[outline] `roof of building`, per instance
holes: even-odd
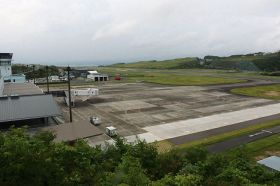
[[[95,70],[96,71],[87,71],[91,74],[97,74],[99,73]]]
[[[62,124],[54,126],[52,126],[44,128],[44,130],[48,130],[54,132],[54,134],[56,134],[55,142],[60,142],[65,141],[63,142],[78,140],[76,139],[81,139],[96,136],[101,135],[104,133],[96,127],[89,123],[88,121],[82,120],[83,121],[68,123]]]
[[[21,95],[28,95],[43,94],[43,91],[37,86],[32,83],[5,83],[3,93],[3,95],[10,95],[14,94]]]
[[[0,53],[0,59],[12,59],[13,53]]]
[[[270,156],[270,157],[263,159],[259,161],[258,162],[258,163],[263,165],[271,169],[275,170],[280,171],[280,157],[276,156]]]
[[[61,115],[61,113],[57,105],[52,96],[53,95],[45,95],[40,95],[20,96],[4,97],[0,97],[0,123],[3,122],[15,121],[31,119],[43,118],[48,117]]]

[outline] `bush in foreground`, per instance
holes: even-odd
[[[279,174],[267,170],[263,167],[251,162],[242,150],[238,150],[234,153],[230,155],[220,154],[208,154],[204,149],[198,148],[194,148],[182,151],[176,149],[163,154],[159,154],[154,146],[141,141],[137,144],[133,146],[125,143],[122,139],[118,139],[115,146],[109,145],[103,150],[99,147],[92,148],[83,141],[78,141],[71,146],[65,143],[54,143],[53,140],[55,136],[48,132],[39,133],[33,136],[29,136],[24,129],[13,129],[5,133],[0,133],[0,185],[99,185],[139,185],[164,186],[168,185],[172,186],[213,185],[236,185],[259,184],[275,185],[279,184]]]

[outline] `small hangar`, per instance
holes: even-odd
[[[107,81],[109,80],[109,76],[107,74],[103,74],[99,73],[96,71],[88,71],[87,79],[90,79],[94,81]]]

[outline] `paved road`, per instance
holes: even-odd
[[[280,119],[280,114],[276,114],[271,116],[260,118],[248,121],[238,123],[231,125],[213,129],[200,132],[192,134],[186,135],[168,139],[168,141],[172,143],[173,144],[178,145],[193,141],[199,140],[205,138],[224,133],[249,127],[250,126],[257,125],[257,124],[273,120],[278,119]]]
[[[144,127],[143,129],[152,134],[162,139],[168,139],[177,137],[196,133],[204,131],[232,125],[239,123],[253,120],[274,115],[280,114],[280,103],[275,103],[277,104],[272,104],[263,106],[259,106],[254,108],[243,109],[241,110],[223,113],[207,116],[199,118],[185,120],[168,123],[154,126]]]
[[[279,134],[280,132],[280,125],[275,127],[274,127],[256,132],[248,135],[245,135],[231,139],[218,143],[207,146],[206,149],[211,152],[215,152],[215,153],[224,151],[241,145],[244,144],[260,139],[276,134]]]

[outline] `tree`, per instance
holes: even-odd
[[[155,181],[150,184],[152,186],[176,186],[175,180],[173,179],[175,179],[174,176],[170,175],[164,175],[166,176],[161,179],[156,181]]]
[[[189,148],[185,153],[185,157],[187,161],[193,163],[193,164],[199,162],[199,161],[203,161],[207,158],[208,152],[207,153],[206,149],[199,147],[191,147],[193,148]]]
[[[125,184],[133,186],[145,186],[149,183],[149,179],[148,178],[145,174],[145,172],[142,168],[138,159],[130,156],[127,156],[127,155],[122,158],[122,162],[119,165],[116,170],[113,174],[108,174],[106,179],[105,177],[106,182],[107,183],[103,185],[107,185],[109,182],[109,185],[116,185]]]
[[[143,169],[147,170],[147,173],[151,179],[159,178],[158,177],[158,168],[159,163],[158,158],[158,153],[156,147],[150,144],[148,144],[144,141],[142,141],[138,140],[137,143],[129,148],[127,154],[133,157],[138,158],[140,163],[143,168]]]
[[[175,184],[178,186],[197,186],[202,185],[202,180],[203,180],[201,176],[200,175],[196,175],[191,174],[187,175],[177,175],[175,178]]]
[[[225,182],[229,184],[235,185],[237,186],[241,185],[250,184],[251,182],[246,176],[246,172],[244,172],[236,168],[230,167],[229,167],[224,170],[223,171],[221,174],[216,177],[217,179],[217,180]]]

